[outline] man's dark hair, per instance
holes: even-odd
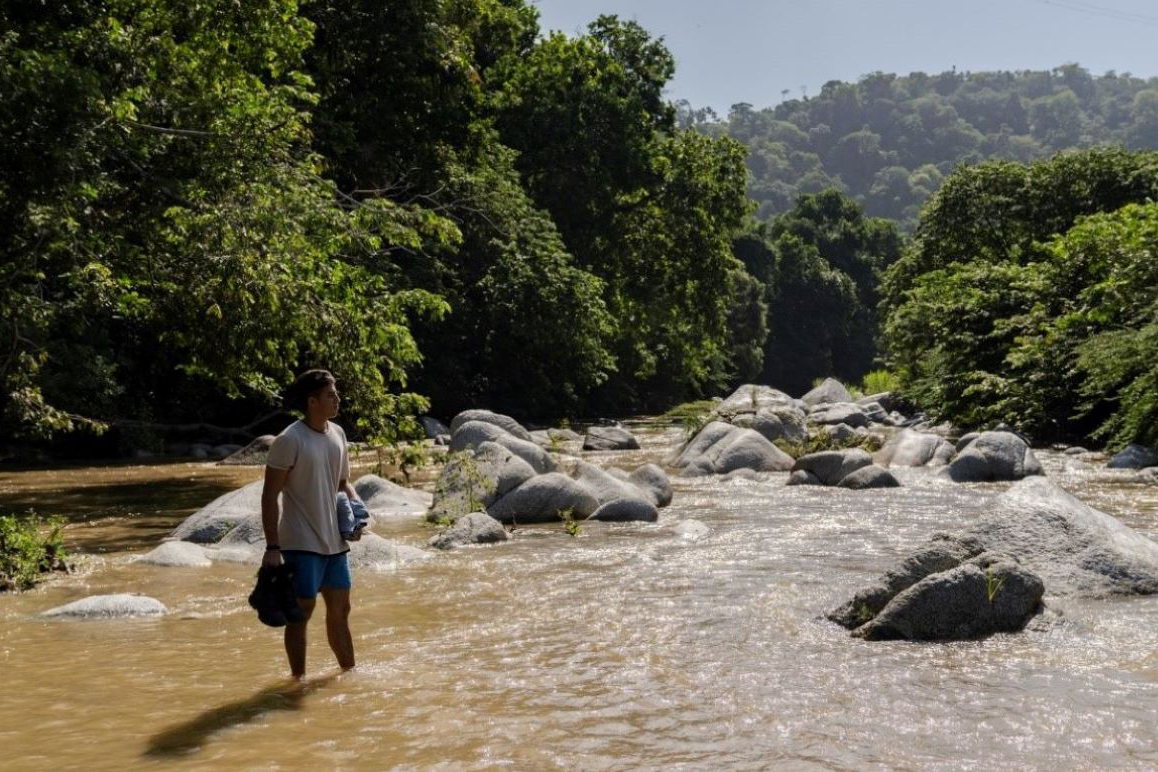
[[[309,398],[327,386],[336,384],[336,379],[329,371],[322,369],[311,369],[299,375],[291,385],[285,390],[284,403],[287,408],[299,410],[304,414],[307,410]]]

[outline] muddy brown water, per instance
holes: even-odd
[[[719,478],[675,481],[676,497],[657,524],[586,524],[576,539],[559,527],[521,527],[508,545],[460,550],[392,571],[356,573],[352,624],[359,660],[358,670],[338,676],[318,628],[310,642],[310,678],[300,687],[286,683],[278,631],[260,626],[245,603],[254,569],[230,564],[201,569],[161,568],[132,563],[186,514],[215,496],[260,476],[260,470],[189,463],[0,474],[0,508],[68,513],[67,540],[86,553],[81,570],[20,595],[0,596],[0,767],[7,769],[86,768],[267,769],[668,769],[1056,769],[1155,768],[1158,761],[1158,598],[1053,602],[1066,621],[1046,630],[947,644],[865,643],[822,619],[822,614],[929,535],[975,519],[999,485],[952,485],[923,470],[902,470],[903,489],[865,492],[784,487],[785,474],[727,482]],[[1047,472],[1065,488],[1154,538],[1158,536],[1158,489],[1137,476],[1043,452]],[[48,621],[36,613],[89,594],[142,592],[162,600],[172,612],[160,620]],[[679,433],[652,429],[641,452],[586,454],[602,463],[630,466],[661,457]],[[384,536],[421,546],[432,531],[418,522],[381,527]],[[671,526],[692,517],[711,529],[697,542],[678,538]]]

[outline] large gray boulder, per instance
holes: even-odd
[[[583,450],[591,450],[602,451],[639,449],[638,439],[626,429],[616,426],[592,426],[587,431],[583,444]]]
[[[684,448],[673,461],[673,465],[681,469],[681,473],[686,476],[699,476],[713,474],[726,474],[738,469],[750,469],[756,471],[786,471],[792,467],[793,459],[754,430],[741,428],[719,421],[713,421],[706,425]]]
[[[808,420],[816,424],[829,425],[845,424],[853,428],[869,426],[870,421],[863,407],[850,402],[842,402],[840,403],[825,403],[815,408],[809,413]]]
[[[803,442],[807,434],[806,418],[804,412],[795,406],[761,407],[757,413],[737,413],[727,421],[734,425],[756,431],[771,442],[781,439],[791,442]]]
[[[1018,436],[1009,432],[986,431],[982,433],[960,451],[947,468],[946,472],[949,478],[957,482],[1003,481],[1021,479],[1027,476],[1042,474],[1042,468],[1031,448]]]
[[[147,596],[121,593],[91,596],[42,612],[39,616],[51,618],[102,619],[162,616],[168,612],[164,604],[153,598]]]
[[[796,401],[786,393],[765,385],[745,384],[736,388],[733,393],[723,400],[714,410],[717,415],[726,416],[744,413],[756,413],[766,409],[794,408]]]
[[[580,460],[573,473],[574,479],[594,495],[601,506],[612,501],[630,499],[645,501],[651,504],[651,494],[640,489],[630,482],[619,479],[600,467]]]
[[[418,420],[424,431],[425,436],[429,439],[435,439],[441,436],[453,434],[452,430],[445,424],[436,418],[429,416],[421,416]]]
[[[508,435],[497,438],[494,442],[522,459],[532,467],[536,473],[554,472],[557,468],[557,463],[550,453],[533,441],[527,441]]]
[[[1158,448],[1152,448],[1137,444],[1131,444],[1112,457],[1107,464],[1107,468],[1124,469],[1140,469],[1149,467],[1158,466]]]
[[[591,520],[614,522],[627,522],[631,521],[654,522],[658,519],[658,511],[655,505],[649,501],[639,498],[623,498],[602,503],[598,509],[590,516]]]
[[[354,482],[354,489],[376,521],[387,519],[405,519],[423,516],[431,505],[432,495],[424,491],[409,488],[396,484],[377,475],[368,474],[360,477]]]
[[[823,382],[801,397],[801,401],[811,408],[825,403],[848,403],[853,401],[851,395],[842,383],[832,378],[826,378]]]
[[[879,392],[879,393],[868,395],[854,401],[858,404],[867,407],[877,403],[885,412],[890,414],[896,410],[897,404],[897,400],[892,392]]]
[[[429,515],[430,520],[453,519],[487,506],[536,475],[535,469],[523,459],[498,443],[488,441],[481,443],[474,455],[451,456],[443,467],[436,482],[435,493]]]
[[[190,542],[172,540],[164,542],[149,552],[136,558],[135,562],[168,567],[206,567],[213,564],[205,548],[198,544]]]
[[[882,466],[902,466],[906,467],[931,466],[942,466],[948,463],[956,451],[955,446],[940,436],[917,432],[910,429],[901,429],[874,456],[874,462]]]
[[[255,515],[260,519],[261,497],[264,482],[259,480],[222,495],[184,520],[171,534],[174,539],[204,544],[215,543],[242,521]]]
[[[655,464],[645,464],[631,472],[628,479],[633,485],[645,492],[656,507],[666,507],[671,503],[673,496],[673,491],[670,479],[665,471]]]
[[[452,435],[448,449],[449,453],[455,453],[474,449],[484,442],[496,442],[505,437],[513,436],[503,428],[492,423],[484,421],[464,421],[458,425]]]
[[[879,613],[853,631],[853,635],[868,640],[961,640],[981,637],[996,633],[1018,631],[1040,610],[1044,587],[1041,579],[1012,559],[991,553],[985,553],[948,570],[928,575],[890,599]]]
[[[461,412],[452,419],[450,426],[450,434],[455,434],[463,424],[470,422],[480,422],[490,424],[502,429],[507,433],[517,438],[527,441],[533,441],[530,433],[514,419],[508,416],[483,409],[469,409]]]
[[[460,517],[453,525],[441,531],[429,540],[429,546],[438,549],[447,550],[474,544],[490,544],[510,540],[510,535],[498,520],[482,512],[473,512]]]
[[[928,576],[950,571],[987,552],[1007,556],[1043,582],[1046,597],[1094,597],[1158,593],[1158,544],[1110,516],[1090,507],[1042,476],[1016,482],[1007,492],[993,497],[984,517],[973,525],[954,534],[938,534],[884,574],[878,581],[854,594],[849,601],[829,613],[829,618],[847,627],[856,629],[878,615],[893,599]]]
[[[848,475],[863,467],[872,465],[872,457],[865,451],[859,448],[841,450],[823,451],[805,455],[795,461],[791,468],[793,472],[806,471],[813,475],[822,485],[837,485]],[[799,482],[795,484],[806,484]]]
[[[599,507],[598,499],[582,484],[562,473],[552,472],[531,478],[499,499],[487,509],[488,514],[502,522],[519,524],[557,522],[561,519],[559,514],[567,509],[575,520],[583,519],[594,513]]]
[[[870,464],[851,472],[840,480],[837,484],[840,487],[857,490],[901,487],[899,481],[888,471],[874,464]]]

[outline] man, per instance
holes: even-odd
[[[310,370],[299,376],[286,392],[286,405],[302,412],[304,418],[287,427],[274,441],[268,454],[262,498],[262,520],[266,542],[263,566],[289,565],[293,568],[295,594],[306,619],[285,628],[285,647],[292,675],[300,680],[305,674],[307,628],[319,591],[325,601],[327,638],[341,668],[347,671],[355,666],[353,643],[349,625],[351,578],[347,558],[349,547],[339,532],[336,505],[338,491],[344,492],[352,501],[359,499],[349,482],[349,456],[343,429],[329,420],[338,415],[340,401],[334,376],[326,370]],[[361,539],[359,529],[349,540]]]

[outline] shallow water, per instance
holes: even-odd
[[[1000,485],[953,486],[922,470],[902,470],[903,489],[861,492],[784,485],[784,473],[756,481],[676,480],[676,498],[657,524],[585,524],[578,539],[555,527],[522,527],[508,545],[460,550],[391,572],[356,574],[353,626],[360,665],[356,671],[337,676],[318,628],[310,645],[311,680],[299,688],[278,680],[285,666],[278,631],[259,626],[245,603],[253,569],[229,564],[205,569],[160,568],[128,562],[147,546],[123,535],[127,514],[68,529],[94,550],[107,539],[109,551],[89,558],[82,572],[18,596],[0,596],[0,741],[4,768],[157,766],[179,768],[615,769],[632,768],[825,769],[1152,768],[1158,765],[1158,598],[1053,602],[1064,624],[980,641],[946,644],[866,643],[821,616],[927,536],[974,520]],[[1158,489],[1129,472],[1109,472],[1049,453],[1042,456],[1052,478],[1088,501],[1158,538]],[[163,600],[173,613],[159,620],[69,622],[38,620],[35,613],[86,594],[139,591]],[[628,467],[660,456],[676,435],[655,431],[641,451],[587,456]],[[419,523],[381,528],[381,534],[420,546],[432,531]],[[670,527],[686,518],[698,518],[712,529],[698,542],[676,538]],[[168,527],[185,513],[141,512]],[[188,477],[187,465],[172,465],[173,479]],[[17,483],[5,474],[3,500]]]

